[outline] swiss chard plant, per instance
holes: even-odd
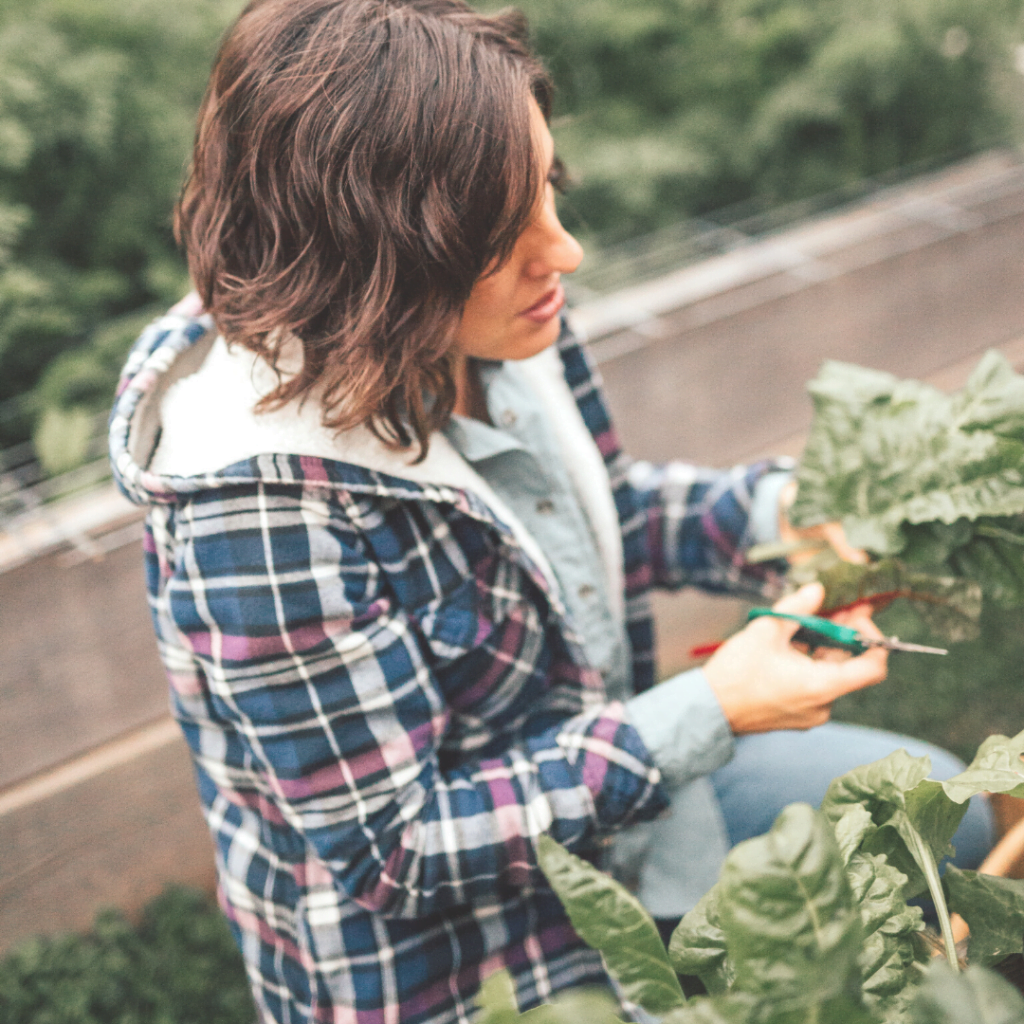
[[[876,561],[863,568],[838,566],[836,557],[826,552],[794,573],[794,582],[819,574],[826,586],[826,610],[867,597],[879,603],[898,598],[911,598],[932,632],[954,642],[976,636],[982,596],[1002,607],[1024,607],[1024,380],[996,351],[985,354],[960,392],[949,395],[926,384],[843,363],[827,362],[809,388],[816,413],[798,470],[798,494],[789,514],[796,527],[841,520],[850,543],[867,551]]]
[[[1012,738],[990,737],[965,772],[943,783],[928,779],[930,761],[900,751],[834,780],[819,810],[797,803],[784,809],[769,833],[737,845],[727,857],[718,882],[683,919],[665,950],[653,920],[635,897],[613,879],[546,836],[537,844],[540,864],[580,937],[599,951],[623,998],[670,1024],[1016,1024],[1024,1024],[1024,997],[991,969],[1024,951],[1024,884],[948,867],[940,877],[939,866],[971,796],[987,790],[1024,796],[1024,733]],[[481,998],[484,1024],[577,1024],[615,1020],[614,1005],[595,995],[573,994],[519,1017],[508,977],[498,976],[486,985]],[[926,893],[934,904],[942,935],[936,939],[926,930],[921,910],[907,900]],[[965,966],[953,941],[949,914],[958,912],[970,926]],[[699,977],[708,994],[687,1000],[676,974]]]

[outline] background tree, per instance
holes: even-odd
[[[125,345],[111,339],[134,333],[140,311],[165,305],[188,284],[170,232],[170,209],[178,190],[212,53],[221,28],[240,5],[234,0],[179,0],[174,5],[150,0],[7,0],[0,14],[0,399],[7,414],[0,423],[0,444],[22,438],[48,409],[100,408],[110,400],[110,368],[122,358]],[[54,371],[36,392],[47,366]],[[11,399],[28,394],[31,400],[12,404]]]

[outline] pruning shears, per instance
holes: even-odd
[[[784,619],[797,622],[800,627],[792,638],[793,641],[807,644],[810,648],[827,647],[844,650],[856,655],[862,654],[871,647],[880,647],[893,651],[905,651],[941,655],[947,655],[949,650],[900,641],[897,637],[873,637],[865,635],[851,627],[844,626],[822,617],[810,615],[801,615],[778,611],[765,607],[754,607],[748,614],[748,621],[764,616]]]

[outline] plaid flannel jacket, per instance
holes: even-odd
[[[170,367],[212,330],[211,320],[168,315],[149,327],[130,354],[111,419],[111,454],[119,486],[130,499],[150,506],[144,543],[149,601],[175,713],[191,749],[203,808],[215,843],[221,903],[244,956],[262,1020],[372,1024],[469,1021],[481,978],[503,966],[510,971],[523,1009],[571,985],[609,983],[599,956],[580,942],[536,865],[533,840],[543,831],[586,856],[604,835],[657,814],[666,804],[657,769],[619,704],[608,702],[557,597],[506,528],[474,493],[418,484],[340,461],[273,452],[196,477],[157,477],[133,458],[128,437]],[[752,484],[771,464],[720,472],[631,464],[618,446],[589,356],[565,328],[558,344],[565,376],[609,470],[623,535],[628,624],[638,692],[653,683],[653,634],[646,593],[652,585],[762,590],[766,579],[742,563]]]

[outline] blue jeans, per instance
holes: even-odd
[[[942,780],[961,772],[965,766],[957,757],[928,743],[885,731],[842,723],[829,723],[807,731],[782,731],[738,737],[733,759],[710,777],[720,803],[730,845],[768,831],[783,807],[798,800],[818,807],[832,779],[858,766],[883,758],[901,747],[914,757],[928,755],[932,761],[931,778]],[[992,811],[985,797],[974,797],[954,837],[955,863],[962,868],[976,868],[990,850],[994,839]]]

